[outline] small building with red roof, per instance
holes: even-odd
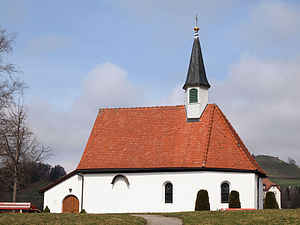
[[[211,211],[228,207],[229,194],[231,190],[239,191],[242,208],[263,209],[263,179],[267,175],[251,155],[241,139],[219,107],[215,104],[208,104],[208,90],[210,86],[205,71],[198,34],[199,27],[194,27],[195,34],[187,77],[183,87],[186,96],[185,105],[150,107],[124,108],[100,108],[85,149],[77,168],[72,172],[40,190],[44,195],[44,207],[48,206],[51,212],[78,212],[84,209],[89,213],[147,212],[167,212],[194,211],[197,191],[204,189],[208,191]]]

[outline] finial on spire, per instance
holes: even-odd
[[[198,37],[198,33],[199,29],[198,24],[198,18],[197,13],[195,17],[196,26],[194,28],[195,33],[195,37]]]

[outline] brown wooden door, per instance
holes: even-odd
[[[79,211],[79,201],[75,196],[71,195],[67,196],[63,201],[63,213],[78,213]]]

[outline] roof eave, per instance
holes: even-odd
[[[210,84],[209,83],[205,84],[201,83],[195,83],[191,84],[189,83],[185,83],[183,87],[184,91],[185,90],[190,87],[198,87],[203,86],[207,88],[208,90],[210,88]]]
[[[195,171],[211,171],[230,172],[238,172],[255,173],[262,177],[268,177],[263,173],[257,170],[237,169],[228,168],[198,167],[158,167],[156,168],[102,168],[82,169],[77,169],[78,172],[83,173],[132,173],[153,172],[174,172]]]
[[[78,170],[75,170],[58,179],[51,183],[39,190],[39,193],[42,194],[46,191],[50,189],[60,183],[78,173],[79,173]]]

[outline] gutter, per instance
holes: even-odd
[[[84,177],[82,173],[80,173],[76,174],[82,178],[82,182],[81,195],[81,212],[83,209],[83,198],[84,184]]]

